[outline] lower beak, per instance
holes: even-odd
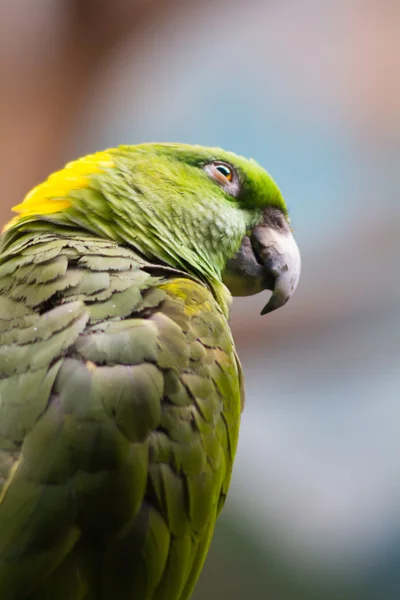
[[[228,261],[226,269],[223,274],[223,280],[232,294],[240,296],[251,295],[267,289],[273,292],[268,302],[261,312],[262,316],[284,305],[294,292],[298,284],[301,268],[301,261],[298,247],[289,228],[279,230],[268,224],[261,224],[254,228],[250,235],[244,237],[241,247],[235,256]]]

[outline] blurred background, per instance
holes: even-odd
[[[231,324],[246,376],[246,403],[231,493],[217,529],[210,554],[194,596],[195,600],[228,598],[232,600],[397,600],[400,596],[400,271],[400,205],[398,195],[400,135],[400,3],[395,0],[208,0],[200,2],[177,0],[0,0],[0,224],[10,219],[10,209],[33,186],[73,157],[123,143],[170,141],[217,145],[257,159],[276,178],[288,203],[303,261],[303,274],[298,291],[287,307],[265,318],[258,316],[266,298],[236,299]]]

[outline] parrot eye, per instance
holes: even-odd
[[[232,166],[227,163],[220,161],[214,161],[204,166],[208,174],[214,179],[222,186],[232,195],[236,195],[238,191],[239,182],[239,178],[235,170]]]
[[[231,168],[224,164],[217,164],[219,165],[215,165],[215,169],[225,177],[228,181],[232,181],[233,177],[233,172]]]

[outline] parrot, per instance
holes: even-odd
[[[13,210],[17,213],[4,228],[0,240],[0,600],[189,600],[200,575],[230,483],[244,401],[244,378],[229,324],[232,296],[249,296],[268,289],[272,293],[261,314],[266,314],[284,305],[297,287],[301,266],[286,203],[275,181],[257,162],[219,148],[173,143],[149,143],[114,147],[73,161],[32,189]]]

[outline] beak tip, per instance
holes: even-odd
[[[263,316],[270,313],[279,308],[283,307],[288,301],[290,297],[290,296],[283,297],[277,294],[273,293],[267,304],[266,304],[259,315]]]
[[[260,314],[260,316],[263,316],[269,313],[270,311],[271,313],[271,310],[268,305],[270,304],[268,302],[261,311]]]

